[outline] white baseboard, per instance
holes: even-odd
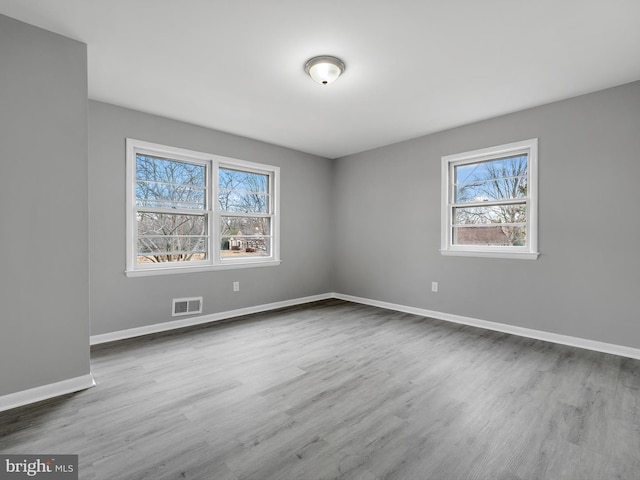
[[[38,387],[33,388],[6,395],[0,397],[0,411],[8,410],[29,404],[87,389],[96,385],[93,375],[89,374]]]
[[[202,324],[323,300],[336,299],[447,321],[559,344],[636,359],[640,359],[640,349],[526,328],[435,311],[337,293],[322,294],[266,304],[180,320],[91,336],[89,342],[93,345]],[[93,375],[89,374],[7,395],[0,396],[0,412],[44,400],[86,389],[96,385]]]
[[[333,294],[328,293],[319,295],[305,297],[261,305],[194,317],[129,329],[102,334],[94,335],[90,336],[90,345],[96,345],[114,341],[127,339],[150,334],[163,332],[186,327],[199,325],[251,314],[258,313],[323,300],[334,298]]]
[[[90,341],[91,345],[95,345],[125,339],[223,320],[246,315],[328,299],[338,299],[441,320],[462,324],[539,340],[637,359],[640,359],[640,349],[570,336],[462,316],[359,297],[337,293],[328,293],[294,299],[190,318],[91,336]]]
[[[576,347],[599,352],[637,359],[640,359],[640,349],[570,336],[558,334],[505,324],[445,313],[374,300],[348,295],[333,293],[332,298],[408,313],[481,328],[554,343]]]

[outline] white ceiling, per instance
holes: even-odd
[[[640,79],[640,0],[126,0],[0,0],[0,13],[87,43],[89,92],[91,98],[216,129],[331,158],[338,157],[530,107]],[[339,56],[346,62],[346,73],[330,86],[320,86],[302,71],[307,58],[324,54]]]

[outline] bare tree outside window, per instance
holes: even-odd
[[[441,181],[441,254],[447,256],[462,256],[535,260],[539,257],[538,243],[538,138],[533,138],[515,142],[447,155],[441,158],[442,172]]]
[[[274,266],[279,264],[279,167],[127,138],[126,143],[126,240],[127,276],[159,275],[234,268],[245,268],[250,265]]]
[[[454,166],[454,200],[455,206],[453,210],[453,244],[464,245],[519,246],[526,245],[527,210],[526,205],[527,195],[528,157],[525,153],[513,156],[485,161]]]
[[[219,208],[222,213],[220,225],[221,255],[226,256],[232,255],[245,256],[266,256],[270,255],[271,232],[269,186],[269,175],[265,174],[226,168],[219,168],[218,202]]]
[[[207,206],[207,169],[205,165],[165,159],[137,153],[136,158],[137,251],[137,263],[181,262],[206,259],[208,255],[208,217],[203,213]]]

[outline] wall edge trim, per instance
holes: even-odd
[[[564,345],[635,359],[640,359],[640,349],[598,341],[526,328],[468,317],[391,303],[338,293],[334,293],[333,298],[382,308],[436,319],[485,329],[549,342]]]
[[[36,387],[1,396],[0,397],[0,412],[34,403],[87,389],[97,385],[92,373],[68,379],[57,382]]]
[[[164,332],[187,327],[200,325],[247,315],[257,313],[329,299],[334,298],[331,293],[317,295],[304,297],[260,305],[193,317],[185,319],[170,321],[146,326],[100,334],[90,336],[90,343],[92,346],[110,342],[128,339],[151,334]]]
[[[157,333],[229,319],[246,315],[257,313],[324,300],[337,299],[436,319],[539,340],[640,360],[640,349],[631,347],[527,328],[436,311],[333,292],[238,309],[152,325],[90,336],[91,345],[95,345]],[[2,400],[0,396],[0,412],[2,409]]]

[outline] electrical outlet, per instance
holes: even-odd
[[[234,292],[238,292],[240,289],[240,285],[239,281],[235,281],[234,283],[233,281],[233,290]]]
[[[431,291],[435,293],[439,292],[438,291],[438,282],[432,282],[431,285]]]

